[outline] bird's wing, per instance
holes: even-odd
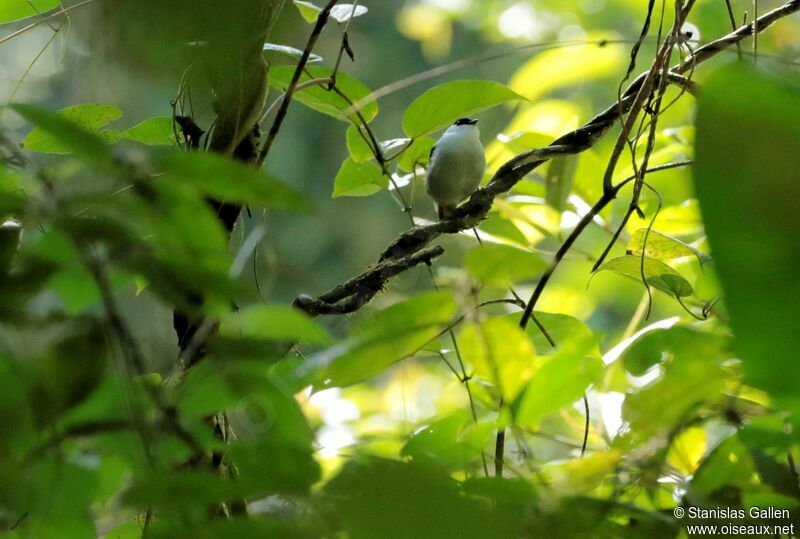
[[[436,150],[436,145],[434,145],[431,149],[431,150],[429,154],[429,164],[432,159],[434,154],[435,148]]]

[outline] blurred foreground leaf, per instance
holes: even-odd
[[[769,392],[779,404],[800,413],[800,397],[796,381],[800,379],[800,364],[795,358],[800,347],[797,308],[800,303],[797,269],[800,265],[800,249],[796,238],[800,225],[800,162],[796,150],[800,135],[800,88],[796,80],[782,80],[742,66],[730,66],[709,79],[698,105],[695,187],[730,314],[732,327],[748,379],[752,384]]]

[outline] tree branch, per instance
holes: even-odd
[[[433,246],[403,258],[384,261],[380,262],[368,270],[331,290],[317,298],[304,294],[299,295],[294,301],[294,306],[303,310],[311,315],[330,314],[347,314],[357,310],[370,300],[381,290],[389,279],[405,271],[422,263],[430,264],[432,260],[445,252],[441,246]]]
[[[285,118],[294,93],[297,89],[298,83],[308,61],[315,44],[328,20],[330,12],[338,0],[330,0],[327,5],[323,8],[319,14],[314,27],[296,67],[291,80],[287,88],[265,142],[259,153],[257,161],[259,165],[264,162],[280,129]]]
[[[501,166],[487,185],[474,192],[465,203],[458,207],[449,218],[427,225],[415,226],[398,236],[380,255],[379,263],[392,260],[402,260],[416,253],[442,234],[453,234],[476,227],[486,216],[490,210],[495,197],[508,191],[526,175],[543,163],[556,156],[580,153],[592,147],[615,123],[621,115],[629,111],[650,70],[633,80],[622,95],[621,99],[597,115],[581,127],[556,139],[550,146],[529,150],[516,156]],[[697,87],[681,76],[725,49],[752,35],[754,23],[749,23],[722,37],[699,48],[667,72],[668,82],[680,84],[693,94]],[[800,10],[800,0],[790,0],[783,5],[759,17],[755,25],[759,33],[780,19]],[[294,302],[300,308],[313,303],[313,298],[303,293]],[[348,283],[367,278],[373,270],[371,269],[351,279]],[[328,312],[321,310],[314,314],[343,314],[335,309]],[[393,274],[393,276],[414,266],[410,266]],[[361,306],[373,296],[356,307]]]

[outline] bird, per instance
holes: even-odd
[[[425,183],[426,191],[437,204],[440,220],[448,218],[460,202],[473,193],[479,186],[486,168],[484,149],[480,141],[476,119],[460,118],[447,128],[431,150]]]

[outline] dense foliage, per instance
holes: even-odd
[[[426,0],[399,2],[151,0],[0,0],[3,106],[0,112],[0,529],[9,537],[53,538],[224,537],[686,537],[692,524],[727,526],[735,534],[794,535],[800,519],[798,320],[800,142],[800,1]],[[488,167],[483,187],[441,222],[422,185],[431,149],[443,128],[464,116],[479,118]]]

